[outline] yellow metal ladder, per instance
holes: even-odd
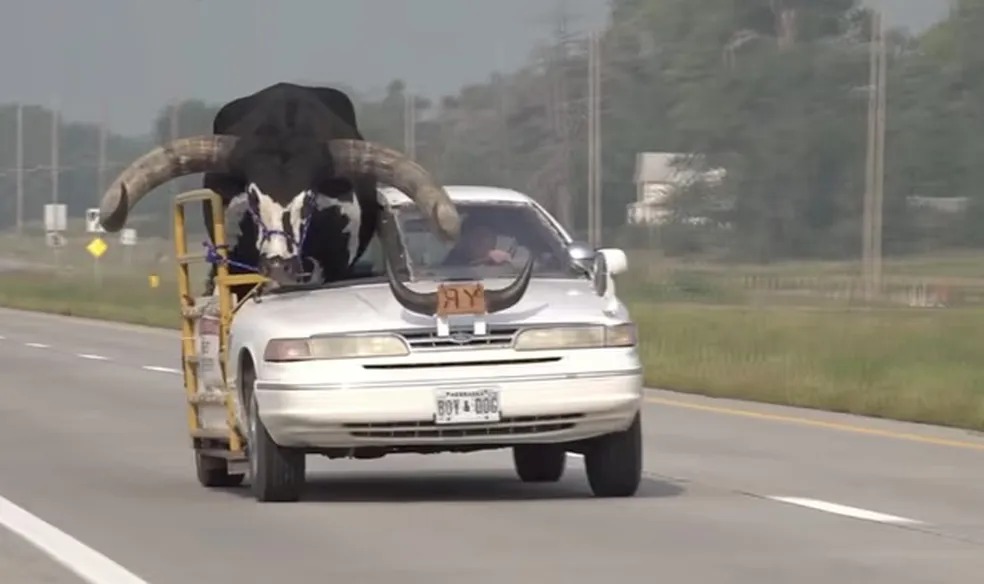
[[[198,202],[210,204],[212,212],[213,242],[222,260],[227,258],[224,216],[220,195],[209,189],[197,189],[177,195],[174,202],[173,227],[176,262],[178,269],[178,291],[181,310],[181,327],[183,372],[187,403],[187,420],[190,435],[197,450],[210,456],[231,459],[244,459],[242,438],[236,428],[236,390],[228,385],[228,339],[229,329],[236,309],[230,288],[237,285],[263,283],[265,278],[255,274],[230,275],[226,264],[222,261],[217,265],[215,286],[218,309],[216,315],[214,303],[197,306],[191,287],[190,266],[195,263],[206,263],[208,256],[207,252],[192,253],[188,252],[185,205]],[[206,315],[219,317],[219,364],[222,381],[221,391],[200,391],[200,359],[196,350],[195,323]],[[224,404],[226,412],[226,429],[202,428],[199,406],[207,404]]]

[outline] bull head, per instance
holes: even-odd
[[[147,193],[170,180],[186,175],[205,172],[234,173],[230,165],[231,155],[240,138],[224,135],[204,135],[174,140],[145,154],[121,172],[105,192],[100,205],[102,228],[111,233],[122,229],[131,210]],[[369,177],[400,190],[409,197],[445,241],[456,241],[460,230],[460,218],[454,205],[447,193],[423,167],[396,151],[372,142],[360,140],[328,140],[322,144],[333,162],[335,175],[348,178],[354,182],[363,177]],[[516,281],[500,291],[486,292],[497,301],[489,306],[501,310],[518,302],[525,290],[532,273],[528,269],[523,271]],[[424,304],[430,301],[429,297],[410,300],[406,293],[411,292],[399,283],[388,267],[387,271],[395,293],[407,307],[419,312],[432,313]],[[276,258],[282,261],[284,254],[278,250],[261,248],[261,258]],[[260,195],[251,184],[246,194],[248,199]],[[269,238],[259,245],[269,245]],[[281,272],[282,279],[289,276]]]

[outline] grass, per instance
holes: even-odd
[[[163,278],[159,288],[151,288],[147,279],[111,275],[103,278],[100,286],[92,275],[55,276],[49,272],[0,272],[0,306],[54,313],[69,316],[78,316],[160,327],[177,328],[180,324],[177,308],[177,294],[174,279]]]
[[[965,309],[934,311],[895,309],[858,310],[792,307],[767,308],[728,306],[717,307],[633,302],[633,315],[641,330],[641,347],[648,384],[712,396],[736,398],[975,429],[984,429],[984,368],[980,363],[980,350],[984,345],[984,309]]]
[[[689,275],[665,281],[663,287],[629,282],[622,285],[639,329],[647,385],[714,396],[737,398],[984,430],[984,366],[980,365],[980,352],[984,344],[984,308],[962,308],[941,310],[900,308],[854,309],[845,307],[778,305],[768,307],[740,305],[741,294]],[[105,274],[101,286],[86,272],[60,276],[36,272],[0,272],[0,305],[164,327],[178,327],[173,268],[162,274],[161,287],[151,290],[144,276]],[[683,297],[701,301],[682,302]]]

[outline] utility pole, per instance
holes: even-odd
[[[593,32],[589,35],[588,46],[587,129],[587,140],[588,144],[587,161],[588,184],[587,189],[587,231],[588,243],[595,247],[594,218],[595,207],[594,200],[596,195],[595,190],[595,159],[594,154],[596,129],[594,112],[596,107],[596,100],[594,78],[595,59],[596,58]]]
[[[601,245],[601,234],[602,230],[601,213],[602,168],[601,161],[601,72],[600,43],[597,33],[592,32],[589,37],[588,82],[588,173],[588,237],[590,245],[597,247]]]
[[[23,118],[23,104],[18,102],[16,112],[16,220],[16,231],[18,236],[23,235],[24,195],[23,171],[24,161],[24,152],[23,143],[24,139]]]
[[[414,95],[406,88],[404,90],[404,135],[405,151],[408,157],[412,160],[416,160],[416,137],[415,133],[416,125],[416,111]]]
[[[169,109],[169,127],[168,134],[171,141],[178,139],[180,134],[180,102],[176,97],[171,103]],[[171,190],[176,195],[181,192],[180,180],[171,181]]]
[[[180,102],[179,98],[174,98],[170,106],[169,125],[169,134],[172,141],[178,139],[180,131]],[[168,237],[172,250],[175,244],[175,240],[174,229],[168,229]],[[175,196],[180,193],[179,181],[171,181],[171,188]],[[175,215],[174,206],[172,205],[169,210],[169,221],[172,226],[175,220]]]
[[[558,6],[554,30],[554,45],[550,53],[550,61],[548,65],[548,81],[550,85],[551,99],[550,109],[553,115],[554,131],[559,143],[559,151],[555,151],[554,156],[558,156],[555,207],[555,212],[562,225],[569,226],[573,224],[570,158],[573,147],[571,142],[572,134],[571,101],[568,89],[568,78],[567,73],[570,63],[570,45],[571,41],[570,22],[566,2],[561,1]]]
[[[179,114],[180,110],[180,103],[176,98],[170,107],[169,126],[170,139],[174,140],[178,139],[180,131],[180,118]]]
[[[108,130],[107,112],[104,108],[102,119],[99,127],[98,144],[98,159],[97,182],[97,202],[105,189],[105,175],[107,164],[107,152]]]
[[[50,154],[51,166],[51,177],[52,199],[52,203],[58,203],[59,199],[59,131],[60,118],[58,108],[57,99],[52,99],[51,122],[51,137],[50,144],[51,150]]]
[[[506,186],[510,186],[512,182],[512,155],[510,151],[510,130],[508,116],[508,106],[506,96],[506,86],[504,75],[500,73],[502,69],[502,43],[495,43],[495,70],[493,87],[495,94],[495,100],[498,132],[497,139],[498,160],[499,164],[498,171],[499,180]]]
[[[884,15],[881,4],[878,8],[878,89],[876,150],[874,192],[873,237],[873,278],[876,294],[880,296],[882,289],[882,269],[883,220],[884,216],[883,209],[884,194],[886,117],[887,101],[887,51],[885,35]]]
[[[869,87],[868,136],[866,168],[866,187],[864,196],[862,267],[865,301],[872,301],[881,291],[882,265],[882,237],[884,170],[884,153],[886,94],[886,50],[881,6],[877,6],[872,13],[871,37],[869,47]]]

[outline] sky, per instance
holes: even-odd
[[[363,91],[381,91],[389,81],[402,77],[413,91],[432,98],[454,92],[465,83],[485,81],[493,70],[511,70],[522,66],[535,46],[549,35],[560,5],[566,5],[573,30],[601,29],[607,20],[608,0],[9,0],[0,23],[0,65],[8,80],[0,88],[0,102],[22,101],[57,106],[67,121],[107,121],[113,131],[129,134],[147,133],[161,107],[171,99],[193,97],[214,101],[227,100],[278,81],[341,82]],[[889,24],[920,29],[945,15],[948,0],[883,0]]]

